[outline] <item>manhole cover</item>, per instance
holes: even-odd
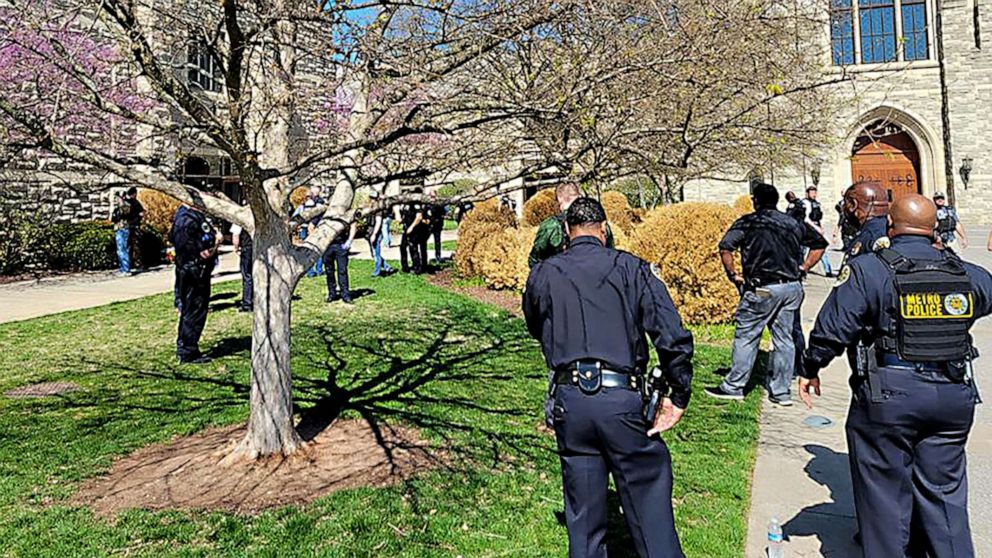
[[[76,384],[69,382],[48,382],[18,387],[5,392],[5,396],[9,398],[32,398],[52,396],[81,390],[82,388]]]
[[[826,417],[818,415],[814,415],[806,418],[803,422],[806,426],[819,429],[826,428],[832,425],[833,421]]]

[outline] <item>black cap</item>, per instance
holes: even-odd
[[[566,222],[570,227],[583,226],[587,226],[604,223],[607,219],[606,214],[604,209],[600,202],[592,198],[586,197],[580,197],[573,202],[569,207],[566,214]]]

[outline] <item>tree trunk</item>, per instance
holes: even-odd
[[[290,360],[291,344],[291,312],[292,294],[303,271],[291,255],[292,246],[286,237],[257,230],[253,244],[253,278],[254,284],[253,305],[252,366],[250,388],[250,415],[246,437],[234,451],[234,456],[252,459],[276,454],[289,455],[298,449],[303,443],[294,426],[294,411]]]

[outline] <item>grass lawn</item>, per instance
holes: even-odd
[[[559,469],[552,438],[535,431],[541,419],[545,372],[536,342],[529,339],[520,320],[469,299],[434,288],[420,278],[401,275],[373,281],[369,262],[355,261],[352,268],[353,286],[366,292],[353,307],[323,304],[323,279],[303,279],[294,308],[294,380],[299,408],[306,410],[327,393],[329,377],[340,387],[354,387],[389,370],[395,371],[348,402],[342,416],[410,425],[457,458],[454,470],[427,472],[397,487],[342,490],[309,503],[247,516],[205,511],[128,511],[110,521],[67,502],[81,480],[107,470],[115,456],[211,426],[244,422],[247,416],[250,317],[233,310],[237,281],[215,285],[215,310],[210,315],[202,346],[221,356],[205,367],[179,366],[173,360],[175,317],[170,294],[0,326],[0,392],[36,382],[71,381],[85,389],[45,399],[0,399],[0,556],[107,556],[543,557],[564,555],[567,535],[555,516],[562,509]],[[744,549],[750,476],[755,454],[759,393],[740,405],[716,404],[697,395],[681,426],[666,437],[674,457],[676,513],[685,550],[690,557],[740,557]],[[729,362],[725,328],[709,328],[697,352],[697,390],[718,380],[713,371]],[[615,512],[610,536],[619,539],[610,556],[634,556],[624,549],[622,520]],[[400,382],[421,386],[404,394],[386,395]]]

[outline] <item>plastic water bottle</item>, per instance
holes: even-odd
[[[773,517],[768,525],[768,539],[767,554],[768,558],[784,558],[783,535],[782,528],[777,517]]]

